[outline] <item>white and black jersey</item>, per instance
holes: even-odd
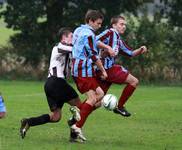
[[[70,100],[78,98],[78,95],[74,89],[66,82],[65,78],[70,74],[71,70],[71,57],[72,47],[70,46],[65,45],[61,43],[57,43],[59,44],[55,46],[54,47],[52,51],[50,62],[49,71],[48,77],[46,82],[44,88],[49,106],[51,111],[53,111],[57,109],[58,108],[62,108],[64,103],[70,101]]]
[[[64,78],[70,75],[71,69],[71,58],[72,46],[68,46],[63,44],[60,42],[55,46],[54,45],[52,52],[50,60],[49,72],[48,77],[53,76],[60,78]]]

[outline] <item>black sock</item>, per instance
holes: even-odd
[[[73,116],[70,120],[70,124],[71,126],[77,122],[75,118]]]
[[[38,117],[34,117],[27,119],[28,125],[30,126],[34,126],[44,124],[50,122],[50,118],[49,114],[46,114],[42,115]]]

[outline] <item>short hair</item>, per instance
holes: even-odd
[[[63,35],[68,36],[70,32],[71,34],[72,30],[70,27],[63,27],[59,29],[58,34],[59,39],[62,40]]]
[[[113,17],[112,16],[110,23],[111,27],[114,23],[115,25],[120,19],[125,20],[125,17],[123,16],[118,15]]]
[[[104,16],[103,15],[100,11],[96,10],[90,10],[92,9],[88,10],[85,16],[85,22],[88,23],[89,23],[89,19],[90,20],[94,21],[98,19],[104,20]]]

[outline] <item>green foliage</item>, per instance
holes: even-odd
[[[182,27],[182,1],[180,0],[162,0],[160,1],[164,2],[165,6],[164,4],[163,7],[161,5],[161,10],[163,11],[160,11],[164,13],[162,14],[167,18],[168,18],[171,24],[177,26]]]
[[[163,81],[176,83],[182,80],[182,71],[181,67],[182,63],[182,47],[181,10],[181,1],[175,0],[174,1],[164,0],[164,4],[160,6],[158,10],[154,15],[154,19],[152,20],[147,17],[146,11],[142,17],[137,17],[137,9],[138,7],[149,1],[137,0],[128,1],[124,0],[115,0],[114,2],[109,0],[72,0],[68,1],[54,0],[30,0],[26,1],[20,0],[7,0],[6,8],[1,9],[0,14],[7,24],[7,27],[18,31],[11,35],[10,41],[12,48],[1,48],[0,53],[3,53],[8,49],[8,53],[14,56],[15,53],[19,57],[23,56],[25,59],[23,66],[20,66],[9,72],[11,78],[12,73],[16,77],[16,71],[19,78],[21,73],[28,74],[23,71],[22,72],[20,67],[24,68],[33,64],[32,69],[27,73],[34,78],[38,76],[42,79],[47,75],[40,72],[43,71],[39,69],[39,64],[46,62],[47,66],[50,55],[50,52],[54,44],[58,41],[57,34],[58,29],[63,26],[69,26],[74,28],[84,22],[84,18],[85,12],[89,9],[99,9],[104,13],[105,19],[102,30],[109,26],[109,21],[112,16],[122,13],[123,14],[131,14],[127,12],[132,12],[133,16],[128,15],[127,19],[128,23],[128,28],[126,34],[122,37],[129,45],[135,49],[142,45],[146,45],[149,49],[148,53],[132,59],[121,57],[118,61],[128,68],[135,75],[143,81],[148,82],[154,82]],[[8,33],[1,28],[3,35]],[[4,70],[4,76],[8,73]],[[3,42],[3,38],[1,38],[1,42]],[[7,54],[3,54],[3,58]],[[2,65],[2,60],[1,58],[0,62]],[[44,72],[46,72],[45,68]]]
[[[159,22],[155,20],[151,21],[144,15],[141,19],[134,18],[134,22],[130,17],[128,17],[129,21],[129,27],[127,33],[124,38],[130,46],[131,46],[135,49],[142,45],[146,45],[150,51],[148,53],[131,59],[121,57],[120,59],[124,62],[124,66],[126,65],[132,72],[135,75],[143,81],[148,82],[160,81],[171,82],[176,82],[180,81],[182,77],[181,68],[182,63],[181,60],[182,46],[180,41],[182,40],[181,33],[182,33],[180,28],[175,29],[166,23]],[[135,23],[139,23],[139,25]]]
[[[58,0],[30,0],[26,1],[22,0],[7,0],[7,4],[6,9],[0,13],[5,19],[8,28],[13,28],[11,29],[22,31],[12,36],[10,40],[13,45],[15,49],[17,54],[26,58],[25,62],[29,62],[35,66],[41,61],[42,56],[46,56],[47,60],[53,45],[55,43],[58,41],[57,36],[57,32],[60,27],[64,26],[68,26],[75,27],[84,22],[84,15],[88,9],[98,9],[104,12],[106,16],[105,24],[109,25],[109,20],[112,15],[118,14],[127,10],[130,11],[135,11],[137,6],[142,4],[144,2],[140,0],[129,1],[117,0],[113,3],[112,1],[108,0],[97,0],[99,1],[91,0],[84,0],[86,1],[78,0],[72,0],[68,1]]]

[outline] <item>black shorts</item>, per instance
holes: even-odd
[[[62,108],[65,102],[67,102],[78,97],[78,94],[76,92],[64,79],[55,77],[54,78],[53,76],[48,78],[44,86],[44,88],[46,95],[49,106],[51,111],[53,111],[58,108]]]

